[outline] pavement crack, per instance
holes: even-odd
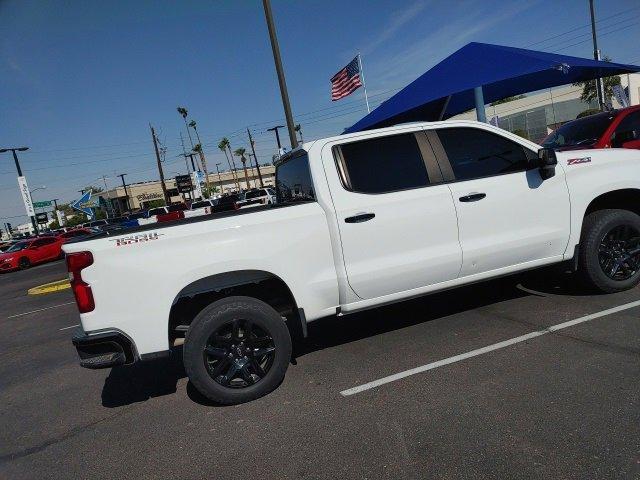
[[[44,450],[50,446],[57,444],[75,436],[95,426],[107,421],[123,415],[133,408],[135,406],[129,406],[111,415],[87,424],[78,426],[73,428],[63,435],[53,438],[38,445],[21,450],[16,452],[0,455],[0,464],[7,463],[39,452]]]

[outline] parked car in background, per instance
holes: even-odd
[[[226,195],[219,198],[217,204],[211,207],[213,212],[219,212],[237,210],[240,208],[241,202],[245,199],[239,194],[229,194],[231,195]]]
[[[194,210],[202,208],[215,206],[218,202],[218,200],[216,199],[207,199],[205,200],[197,201],[192,203],[190,207],[191,210]]]
[[[54,236],[46,236],[17,242],[0,255],[0,271],[7,271],[28,268],[33,265],[62,258],[64,254],[61,248],[64,240]]]
[[[76,239],[88,236],[88,235],[92,235],[96,232],[88,228],[77,228],[57,235],[57,238],[61,239],[63,243],[65,243],[73,239]]]
[[[245,200],[239,205],[243,208],[250,206],[256,206],[261,205],[274,204],[276,200],[276,196],[275,191],[270,188],[258,188],[245,192]]]
[[[166,206],[161,206],[163,207],[156,207],[148,210],[145,217],[137,217],[140,218],[147,218],[155,215],[159,215],[168,213],[168,210]],[[130,219],[134,219],[131,216],[130,217]]]
[[[544,147],[564,150],[610,148],[621,148],[640,149],[640,105],[627,108],[599,113],[574,120],[563,125],[550,134],[542,143]]]

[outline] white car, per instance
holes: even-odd
[[[245,192],[244,196],[244,200],[240,203],[240,208],[244,208],[263,205],[268,205],[276,203],[276,192],[271,188],[258,188]]]
[[[579,150],[556,153],[491,125],[466,120],[404,125],[337,136],[311,142],[283,156],[276,165],[277,208],[231,210],[165,224],[147,225],[124,233],[108,232],[85,241],[64,245],[83,328],[73,338],[83,366],[91,368],[112,367],[169,355],[174,345],[184,342],[183,357],[186,371],[194,386],[209,399],[226,404],[248,401],[269,393],[282,381],[290,361],[293,335],[306,335],[308,323],[334,314],[349,322],[349,314],[446,289],[567,260],[590,288],[613,293],[634,287],[640,279],[640,151],[624,149]]]

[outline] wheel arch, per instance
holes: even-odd
[[[169,318],[168,333],[170,346],[183,335],[190,323],[201,310],[212,303],[223,298],[236,295],[252,297],[265,302],[272,307],[285,318],[292,334],[306,336],[306,320],[303,309],[299,307],[291,290],[284,280],[277,275],[263,270],[239,270],[207,276],[196,280],[181,289],[173,300]]]
[[[631,211],[639,215],[640,215],[640,189],[634,188],[623,188],[609,191],[601,194],[593,199],[586,208],[583,218],[592,213],[599,210],[608,209],[621,209]]]

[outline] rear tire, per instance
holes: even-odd
[[[26,269],[30,268],[31,264],[30,260],[26,257],[21,257],[23,258],[20,258],[18,263],[19,269],[23,270]]]
[[[640,216],[630,211],[618,209],[605,209],[589,214],[584,220],[579,251],[579,272],[587,285],[602,292],[609,293],[619,292],[633,288],[640,282]]]
[[[236,296],[226,298],[215,302],[205,308],[195,317],[186,334],[183,355],[185,370],[191,382],[202,395],[219,404],[237,404],[253,400],[271,392],[282,382],[291,359],[292,345],[290,334],[283,318],[269,305],[259,300],[249,297]]]

